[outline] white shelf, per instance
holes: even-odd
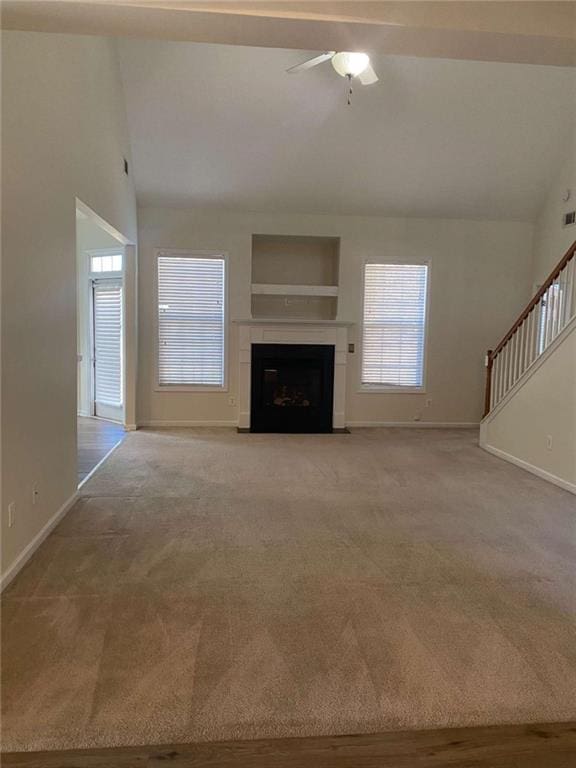
[[[252,283],[252,295],[259,295],[309,296],[323,296],[334,297],[338,296],[338,286],[332,285],[302,285],[280,284],[272,284]]]

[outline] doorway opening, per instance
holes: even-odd
[[[126,349],[127,312],[126,295],[127,260],[131,255],[129,241],[77,199],[76,212],[77,307],[77,415],[78,481],[81,485],[124,437],[126,419]]]
[[[123,386],[124,368],[122,343],[123,329],[123,280],[121,274],[123,258],[123,252],[105,254],[92,252],[89,257],[91,266],[89,275],[90,305],[89,327],[90,331],[90,372],[89,401],[90,415],[123,423],[124,419]],[[117,271],[113,273],[107,263],[113,264]],[[101,270],[103,262],[105,267]]]

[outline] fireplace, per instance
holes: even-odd
[[[296,344],[251,344],[251,432],[332,433],[333,421],[334,360],[335,352],[334,345]]]

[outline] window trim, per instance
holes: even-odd
[[[119,279],[123,279],[125,271],[125,246],[120,244],[118,248],[109,248],[89,249],[84,252],[88,258],[88,277],[91,279],[102,278]],[[120,255],[122,256],[122,266],[121,270],[116,270],[104,272],[92,272],[92,257],[108,256]]]
[[[154,248],[154,255],[154,383],[153,391],[162,393],[185,392],[225,393],[229,391],[229,277],[228,273],[229,261],[227,252],[218,250],[201,250],[162,248]],[[158,306],[159,302],[158,279],[158,261],[160,256],[172,256],[179,257],[224,259],[224,342],[223,365],[223,385],[189,384],[160,385],[159,376],[159,329]]]
[[[360,330],[358,341],[359,356],[358,361],[358,383],[356,391],[361,394],[428,394],[428,352],[430,305],[432,274],[432,263],[430,259],[419,260],[417,259],[365,258],[362,263],[361,293],[359,326]],[[412,386],[405,386],[378,384],[370,385],[362,382],[362,371],[364,328],[364,324],[366,268],[368,264],[389,265],[404,265],[427,266],[427,274],[426,296],[424,312],[423,350],[422,373],[422,385],[416,387]]]

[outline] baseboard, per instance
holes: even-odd
[[[413,428],[459,429],[464,429],[479,428],[479,422],[433,422],[417,421],[395,422],[387,421],[383,422],[371,421],[347,421],[347,426],[351,428],[372,427],[390,427]]]
[[[124,424],[124,427],[125,431],[129,432],[130,431],[137,431],[138,427],[138,425],[136,424]]]
[[[78,498],[78,491],[75,491],[72,495],[58,510],[9,567],[6,571],[0,578],[0,592],[4,590],[15,577],[28,561],[34,553],[73,505]]]
[[[238,423],[237,420],[223,420],[221,421],[215,420],[150,420],[148,421],[140,421],[138,427],[159,428],[198,427],[231,427],[236,428]]]
[[[447,428],[479,428],[479,422],[431,422],[417,421],[398,422],[358,421],[349,421],[343,429],[350,428],[374,427]],[[151,428],[208,427],[229,427],[236,428],[240,431],[249,431],[249,428],[238,428],[238,421],[196,420],[150,420],[139,422],[138,428],[146,427]]]
[[[489,445],[481,441],[479,446],[485,451],[522,469],[567,491],[576,495],[576,485],[540,468],[506,452]]]

